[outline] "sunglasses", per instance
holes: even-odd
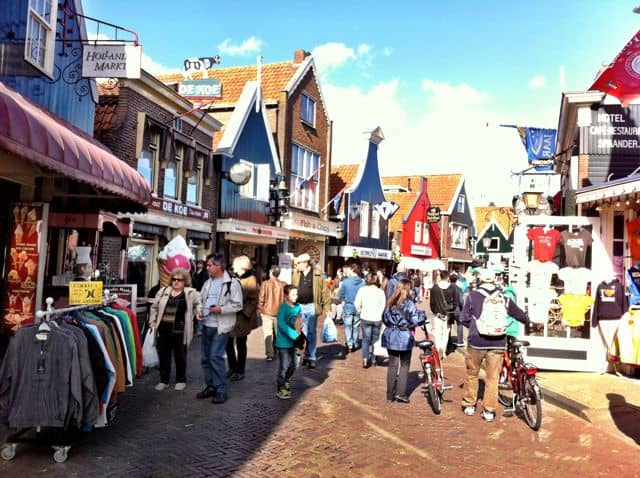
[[[173,277],[172,276],[171,281],[175,281],[184,282],[184,278]]]

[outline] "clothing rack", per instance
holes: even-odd
[[[39,324],[40,330],[49,330],[48,322],[54,317],[60,315],[70,312],[108,306],[119,298],[116,294],[110,294],[108,290],[105,290],[101,304],[90,304],[71,306],[58,309],[53,307],[54,299],[49,296],[45,301],[47,310],[37,311],[34,316]],[[35,430],[32,428],[26,428],[8,436],[0,451],[0,457],[5,460],[12,460],[15,456],[18,443],[25,440],[21,440],[21,437],[30,431]],[[58,463],[65,463],[72,445],[64,444],[51,445],[54,451],[53,456],[54,461]],[[55,442],[69,443],[71,441],[66,430],[54,429]],[[41,432],[41,426],[35,428],[36,435]]]

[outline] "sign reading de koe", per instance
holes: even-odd
[[[123,78],[136,79],[140,78],[141,58],[141,46],[131,45],[124,45],[97,44],[93,45],[83,45],[82,76],[88,78]]]

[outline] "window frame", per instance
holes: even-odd
[[[456,249],[467,250],[468,238],[469,227],[465,225],[452,223],[450,226],[450,237],[451,235],[450,246],[451,248]]]
[[[359,232],[360,237],[370,237],[369,230],[369,215],[370,207],[369,203],[365,201],[360,201],[360,210],[359,219],[360,223]]]
[[[158,183],[158,167],[159,163],[160,141],[161,133],[155,128],[150,127],[148,143],[142,145],[136,165],[136,169],[146,182],[145,176],[140,171],[140,160],[144,152],[150,153],[151,182],[148,183],[150,188],[153,193],[157,192]]]
[[[302,122],[310,126],[315,128],[316,124],[316,100],[306,93],[301,93],[300,110],[300,118]],[[309,111],[310,107],[312,107],[312,111]]]
[[[170,199],[181,202],[182,183],[182,166],[181,168],[184,153],[185,151],[185,146],[176,140],[175,145],[175,155],[173,159],[169,161],[169,163],[164,169],[165,173],[163,184],[162,196],[164,198]],[[176,168],[175,179],[175,197],[166,195],[166,172],[169,167],[170,162],[171,163],[174,163]]]
[[[488,248],[487,247],[487,252],[498,252],[500,251],[501,243],[501,238],[499,237],[491,237],[491,242]],[[494,247],[494,240],[496,245]]]
[[[379,212],[374,208],[372,208],[371,211],[370,237],[373,239],[380,239],[381,224],[381,216]]]
[[[291,149],[291,171],[289,183],[290,193],[289,206],[314,212],[319,212],[320,188],[320,178],[319,173],[321,162],[321,157],[318,153],[293,142]],[[311,179],[315,184],[314,189],[310,185],[298,191],[298,184],[302,181],[308,179],[310,174],[315,171],[315,173]],[[299,169],[300,163],[302,166],[302,173]]]
[[[49,4],[50,9],[49,16],[50,19],[48,23],[40,12],[36,11],[33,7],[34,0],[28,0],[25,31],[24,60],[42,72],[53,80],[53,70],[55,54],[58,5],[58,0],[42,0],[43,7]],[[31,19],[45,31],[46,37],[43,47],[44,53],[42,64],[38,63],[28,51],[33,51],[33,43],[31,39]]]
[[[196,152],[196,163],[194,169],[189,177],[186,182],[185,201],[187,204],[195,206],[200,206],[202,201],[202,194],[203,186],[202,188],[203,179],[202,174],[205,157],[203,154]],[[196,191],[195,193],[196,199],[195,203],[189,200],[189,193],[190,189],[191,181],[194,175],[197,175],[196,185],[195,183]]]
[[[464,214],[465,210],[465,195],[461,193],[458,197],[457,203],[456,205],[456,209],[458,213]]]

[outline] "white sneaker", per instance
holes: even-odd
[[[490,422],[494,421],[495,417],[495,413],[493,412],[489,412],[485,410],[483,410],[481,414],[482,419],[488,422]]]
[[[179,391],[181,391],[185,389],[186,387],[186,383],[180,382],[175,384],[174,390]]]
[[[475,414],[475,406],[466,406],[463,411],[464,411],[464,414],[468,416],[471,416]]]
[[[162,383],[163,382],[159,383],[155,386],[155,390],[160,391],[161,391],[165,390],[168,386],[168,384]]]

